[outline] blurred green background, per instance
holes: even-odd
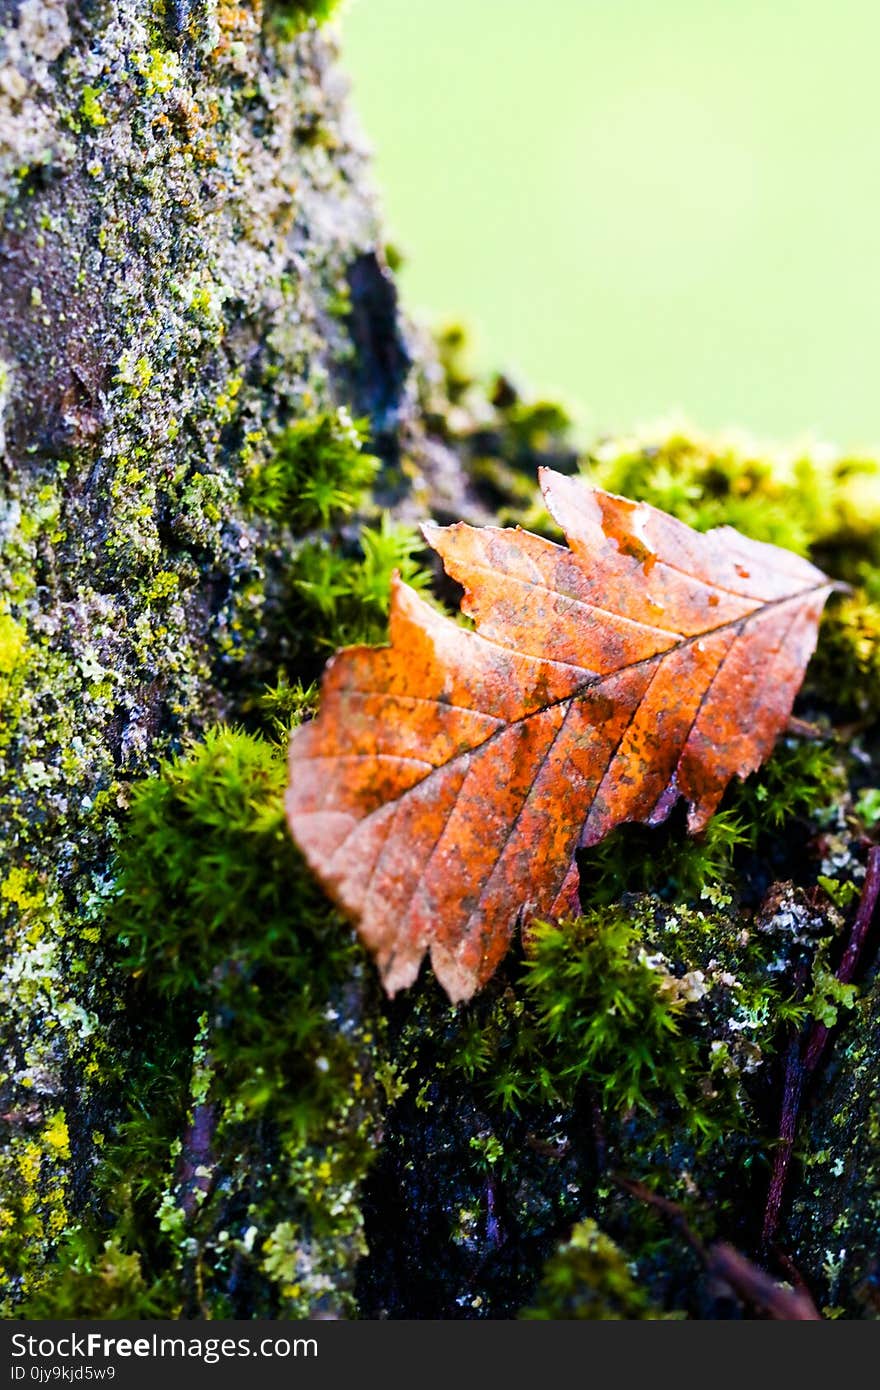
[[[390,235],[408,257],[401,276],[408,307],[432,321],[462,316],[474,329],[477,366],[506,369],[533,391],[557,394],[572,406],[585,432],[625,429],[678,410],[702,428],[740,427],[770,440],[816,435],[849,447],[880,446],[880,411],[874,359],[880,314],[880,210],[878,72],[880,9],[868,0],[472,0],[353,0],[341,16],[345,55],[361,120],[374,147]]]

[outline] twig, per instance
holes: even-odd
[[[785,734],[792,737],[799,737],[809,741],[818,742],[836,741],[838,736],[835,730],[823,727],[795,716],[790,716],[786,722]]]
[[[708,1267],[709,1272],[724,1280],[744,1301],[762,1310],[773,1320],[824,1320],[805,1289],[788,1288],[778,1283],[765,1271],[750,1261],[729,1244],[721,1242],[710,1246]]]
[[[765,1248],[769,1246],[775,1236],[780,1219],[782,1199],[789,1169],[806,1075],[801,1053],[800,1039],[796,1036],[790,1044],[787,1055],[778,1141],[775,1153],[763,1220],[762,1237]]]
[[[726,1242],[718,1242],[706,1247],[690,1225],[681,1207],[639,1182],[614,1174],[613,1179],[617,1186],[660,1211],[679,1231],[698,1256],[709,1274],[724,1280],[742,1300],[776,1320],[823,1320],[806,1288],[790,1289],[778,1283],[766,1272]]]
[[[837,972],[838,979],[844,983],[849,983],[855,973],[873,918],[880,893],[880,846],[874,845],[868,850],[866,876],[858,908],[852,926],[849,939]]]
[[[683,1210],[679,1205],[657,1193],[643,1183],[618,1174],[611,1174],[614,1184],[646,1204],[652,1206],[661,1212],[680,1233],[686,1241],[695,1251],[705,1264],[709,1255],[705,1245],[690,1225]]]

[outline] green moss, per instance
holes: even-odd
[[[656,830],[627,825],[620,827],[598,846],[583,856],[582,867],[586,896],[590,902],[614,902],[623,890],[654,892],[671,899],[699,902],[704,894],[730,883],[736,848],[750,841],[750,829],[734,809],[717,812],[700,838],[687,835],[679,822]]]
[[[615,1244],[645,1307],[695,1310],[696,1267],[655,1211],[621,1194],[607,1176],[615,1171],[640,1179],[683,1207],[706,1240],[720,1233],[746,1246],[752,1211],[750,1194],[766,1185],[774,1135],[773,1064],[789,1025],[803,1022],[810,1006],[793,1001],[796,968],[821,917],[796,895],[781,906],[776,922],[727,906],[701,909],[648,896],[631,896],[563,923],[531,924],[523,956],[513,955],[477,999],[452,1011],[428,984],[394,1007],[400,1029],[391,1051],[400,1093],[384,1126],[386,1150],[396,1157],[384,1184],[402,1183],[410,1205],[398,1219],[414,1230],[445,1222],[449,1238],[420,1239],[421,1260],[436,1260],[436,1275],[483,1316],[505,1316],[504,1295],[547,1254],[548,1237],[589,1216]],[[588,1309],[603,1306],[601,1292],[583,1270],[568,1281],[560,1269],[560,1295],[568,1288],[570,1317],[582,1297]],[[549,1317],[549,1290],[532,1296],[527,1284],[518,1301]],[[823,980],[816,976],[816,1005],[827,1008]]]
[[[787,1005],[786,977],[770,969],[776,950],[774,943],[745,929],[742,921],[727,909],[709,912],[648,897],[632,897],[569,921],[531,924],[528,947],[515,979],[499,986],[457,1014],[442,1054],[441,1069],[461,1076],[493,1111],[517,1113],[535,1105],[570,1106],[584,1090],[600,1098],[610,1113],[638,1109],[657,1118],[655,1141],[671,1117],[700,1145],[744,1124],[748,1106],[739,1081],[773,1048],[778,1020],[796,1016]],[[398,1062],[405,1073],[412,1061],[413,1039],[406,1032]]]
[[[358,642],[379,643],[386,637],[391,578],[396,571],[410,586],[427,591],[431,580],[430,573],[420,565],[418,557],[425,552],[424,542],[413,528],[393,521],[385,513],[378,527],[365,526],[361,529],[356,550],[350,547],[346,550],[339,541],[318,541],[307,544],[299,552],[293,570],[292,581],[299,599],[311,641],[324,650]]]
[[[863,590],[843,598],[831,607],[823,622],[820,643],[811,675],[817,686],[845,717],[856,717],[872,723],[880,716],[880,603],[868,600]]]
[[[375,477],[379,461],[363,452],[368,430],[366,421],[353,422],[345,409],[341,408],[335,412],[290,424],[275,442],[275,452],[272,458],[254,465],[244,482],[244,502],[260,514],[280,519],[301,532],[315,526],[327,526],[340,515],[353,511],[363,491]]]
[[[316,684],[305,686],[299,681],[291,683],[283,673],[277,683],[265,689],[259,699],[259,710],[273,737],[280,742],[286,739],[289,731],[305,718],[316,713],[318,698],[318,689]]]
[[[577,1224],[546,1265],[535,1300],[520,1316],[529,1320],[568,1320],[572,1319],[631,1320],[661,1319],[668,1316],[655,1306],[645,1289],[639,1285],[623,1252],[590,1218]]]
[[[102,108],[101,101],[102,94],[100,89],[87,85],[82,91],[79,110],[85,121],[91,126],[97,128],[107,123],[107,118]]]
[[[116,1240],[110,1238],[99,1247],[94,1238],[74,1225],[66,1233],[56,1255],[56,1267],[52,1280],[27,1300],[18,1312],[21,1317],[33,1319],[150,1319],[169,1315],[169,1292],[159,1286],[150,1289],[145,1283],[139,1254],[124,1251]]]
[[[638,1106],[650,1110],[657,1094],[671,1099],[684,1109],[696,1105],[689,1086],[702,1069],[699,1042],[681,1027],[690,996],[699,999],[705,981],[686,977],[679,985],[665,962],[647,954],[637,925],[622,915],[599,912],[573,922],[537,923],[532,928],[525,986],[540,1038],[550,1059],[555,1086],[568,1090],[585,1081],[597,1088],[612,1105],[622,1109]]]
[[[783,736],[765,764],[744,782],[734,782],[730,795],[732,807],[746,827],[747,842],[753,849],[763,833],[775,833],[796,819],[821,816],[829,806],[839,801],[846,789],[845,761],[838,746]]]
[[[832,557],[836,563],[835,577],[849,579],[859,559],[877,553],[880,516],[880,464],[875,460],[830,455],[826,452],[771,454],[743,445],[677,432],[638,439],[608,442],[588,455],[588,477],[607,490],[655,505],[702,531],[718,525],[733,525],[746,534],[799,552]]]
[[[319,25],[327,21],[337,8],[340,0],[270,0],[266,8],[272,26],[281,38],[290,39],[307,27],[313,21]]]
[[[228,1287],[231,1267],[247,1266],[258,1306],[268,1313],[302,1317],[321,1305],[345,1307],[352,1266],[364,1249],[357,1193],[372,1152],[370,1137],[378,1099],[368,1056],[376,1034],[366,1017],[340,1027],[342,994],[357,989],[362,959],[350,933],[313,887],[285,829],[282,796],[286,778],[284,749],[259,737],[221,727],[135,788],[118,856],[117,894],[112,913],[123,967],[132,980],[132,1007],[144,1022],[129,1076],[128,1116],[102,1150],[102,1190],[113,1219],[113,1252],[134,1280],[130,1306],[143,1309],[161,1299],[167,1317],[180,1297],[221,1314],[236,1308]],[[102,1232],[93,1226],[55,1272],[63,1307],[80,1291],[83,1317],[107,1285]],[[213,1191],[213,1173],[224,1172],[223,1190]]]
[[[282,834],[284,766],[270,745],[229,729],[212,730],[204,744],[165,766],[161,776],[143,781],[133,792],[128,833],[120,849],[120,882],[129,968],[140,971],[148,964],[160,991],[180,992],[205,983],[214,949],[212,932],[222,930],[236,918],[226,910],[231,897],[239,907],[253,897],[253,919],[259,920],[261,901],[275,892],[271,882],[260,882],[262,871],[253,855],[243,851],[248,840],[274,846],[276,854],[288,849]]]
[[[234,1092],[240,1113],[259,1113],[271,1100],[274,1114],[303,1135],[321,1124],[340,1096],[336,1057],[344,1073],[351,1048],[326,1027],[327,998],[358,958],[350,935],[312,887],[284,824],[283,795],[287,774],[283,749],[256,736],[221,727],[213,730],[185,756],[164,765],[160,776],[141,782],[133,795],[127,832],[120,846],[118,915],[126,967],[136,975],[149,972],[150,986],[165,997],[210,1001],[215,1009],[225,1002],[236,1012],[235,1028],[213,1041],[214,1061],[223,1065],[224,1085]],[[280,1029],[275,1004],[296,984],[286,1007],[287,1025]]]
[[[845,779],[839,750],[819,743],[783,738],[762,768],[742,783],[736,781],[728,791],[723,808],[717,812],[699,838],[686,834],[680,816],[658,830],[625,824],[582,858],[582,881],[589,902],[613,902],[623,890],[652,892],[677,901],[698,902],[731,888],[736,882],[738,858],[776,842],[783,828],[790,832],[799,819],[808,822],[843,794]]]

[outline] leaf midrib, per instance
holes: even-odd
[[[620,667],[616,671],[594,676],[570,693],[526,713],[513,720],[503,722],[479,743],[452,756],[444,763],[432,766],[423,777],[395,797],[390,798],[361,820],[357,820],[334,851],[334,860],[341,853],[356,830],[381,810],[394,807],[386,834],[370,875],[370,890],[380,865],[384,860],[401,805],[409,794],[420,788],[436,774],[444,772],[465,757],[470,757],[486,747],[516,725],[556,707],[567,705],[569,709],[585,692],[622,673],[660,662],[673,652],[682,650],[694,643],[727,630],[743,631],[751,622],[772,609],[803,602],[812,596],[833,588],[833,582],[829,580],[783,597],[765,602],[746,615],[685,638],[660,652]],[[428,866],[433,862],[457,807],[468,776],[468,769],[454,795],[426,861],[419,873],[413,896],[424,881]],[[536,780],[545,764],[549,750],[545,750],[541,757],[532,780],[505,838],[505,848],[510,842],[524,812]],[[701,709],[728,654],[726,652],[702,696],[700,703]],[[558,728],[554,731],[550,746],[555,743],[568,717],[567,709]],[[619,752],[621,737],[611,755],[603,778]],[[507,652],[511,651],[476,632],[475,636]],[[494,864],[488,880],[494,876],[500,862],[500,854]],[[370,692],[386,698],[394,698],[391,692]],[[480,902],[487,886],[488,881],[480,889]],[[780,644],[782,647],[787,637],[787,631]],[[437,699],[436,704],[442,707],[444,702]],[[396,953],[395,948],[391,954],[392,961]],[[414,697],[426,700],[431,697]],[[479,714],[484,711],[468,711]],[[363,754],[367,758],[375,755]],[[641,706],[641,699],[636,708]]]
[[[578,700],[588,691],[617,676],[661,661],[669,655],[726,630],[742,629],[765,613],[833,588],[833,581],[827,578],[824,582],[782,597],[766,601],[745,615],[681,639],[661,651],[619,667],[612,671],[594,675],[568,694],[552,700],[508,721],[500,720],[499,726],[479,742],[454,754],[443,763],[433,764],[424,776],[396,796],[385,801],[364,819],[368,819],[379,810],[398,803],[435,775],[452,766],[461,759],[479,752],[512,728],[552,709]],[[352,691],[348,693],[387,699],[414,699],[435,704],[439,708],[450,708],[485,716],[487,712],[464,706],[451,704],[435,697],[399,695],[391,691]],[[307,755],[304,761],[315,761],[346,756],[352,759],[368,759],[384,756],[376,753],[342,755]],[[477,630],[471,635],[508,654],[516,650],[484,636]],[[529,660],[542,661],[551,659],[529,656]]]

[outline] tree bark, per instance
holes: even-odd
[[[0,647],[0,779],[4,936],[0,1179],[7,1197],[3,1242],[8,1307],[39,1285],[43,1261],[89,1203],[101,1142],[114,1117],[114,1064],[128,1030],[117,976],[104,958],[98,923],[112,887],[108,864],[125,787],[186,735],[229,713],[231,696],[277,663],[284,568],[294,545],[290,532],[244,511],[239,486],[286,422],[343,404],[370,417],[388,495],[399,495],[398,438],[414,412],[408,376],[410,366],[361,143],[351,122],[331,40],[303,18],[299,34],[254,3],[4,0],[0,36],[0,101],[2,464]]]

